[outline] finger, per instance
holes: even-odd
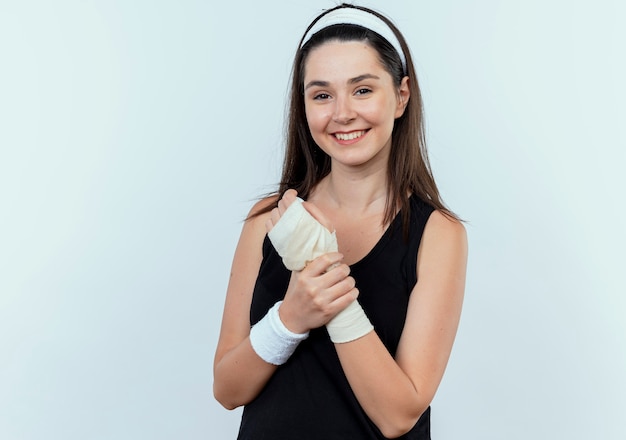
[[[319,275],[323,274],[328,271],[331,267],[341,263],[343,259],[343,255],[338,252],[332,252],[321,255],[307,264],[305,268],[309,273]]]
[[[335,263],[328,269],[327,269],[325,273],[320,276],[320,281],[326,285],[330,286],[335,284],[349,277],[350,273],[350,269],[348,265],[341,263]]]
[[[268,233],[276,224],[279,220],[281,216],[278,209],[274,208],[270,213],[270,216],[266,222],[266,227]]]
[[[297,197],[298,194],[296,190],[292,189],[289,189],[284,193],[282,198],[289,202],[290,203],[294,201]]]
[[[278,222],[284,213],[292,203],[296,200],[297,194],[295,190],[291,189],[286,191],[283,197],[279,201],[276,208],[271,211],[271,216],[266,222],[266,229],[268,233]]]
[[[353,277],[348,276],[335,284],[328,290],[334,291],[336,297],[339,297],[348,294],[356,289],[356,283]]]
[[[276,209],[280,217],[283,215],[287,208],[283,199],[280,199],[278,203]]]
[[[278,207],[281,215],[282,216],[287,209],[294,203],[297,197],[297,192],[294,190],[290,189],[285,192],[282,197],[278,203]]]
[[[354,301],[356,300],[359,295],[359,290],[355,287],[340,295],[336,296],[334,300],[331,302],[330,306],[338,311],[342,311],[344,309]]]

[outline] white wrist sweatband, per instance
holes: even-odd
[[[250,335],[250,340],[253,350],[266,362],[275,365],[281,365],[285,363],[293,353],[301,341],[305,339],[309,336],[309,332],[301,334],[294,333],[287,329],[280,319],[278,310],[282,301],[278,301],[262,319],[251,328]]]
[[[303,199],[297,198],[284,213],[268,234],[271,241],[287,268],[291,270],[302,270],[308,262],[325,253],[338,251],[338,247],[335,232],[331,233],[312,216],[302,205]],[[358,301],[354,300],[348,307],[336,315],[326,326],[332,342],[337,343],[349,342],[358,339],[371,331],[373,327]]]

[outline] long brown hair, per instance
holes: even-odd
[[[305,113],[303,87],[305,63],[311,50],[331,40],[348,41],[364,41],[377,51],[383,66],[391,75],[395,85],[399,88],[404,75],[409,77],[410,98],[402,116],[395,120],[387,175],[389,194],[387,198],[383,223],[387,224],[392,221],[397,212],[401,212],[405,234],[408,229],[410,214],[409,194],[414,194],[428,204],[454,219],[459,218],[443,204],[433,177],[428,159],[424,128],[422,100],[416,75],[409,49],[403,36],[394,24],[384,16],[368,8],[347,4],[342,4],[323,13],[310,24],[305,33],[322,17],[333,10],[341,8],[356,8],[377,16],[386,23],[396,36],[403,50],[406,60],[406,71],[399,55],[390,43],[378,34],[362,26],[343,24],[329,26],[316,33],[303,45],[301,40],[293,65],[286,139],[286,148],[281,179],[277,193],[271,204],[252,214],[253,217],[273,209],[287,189],[295,189],[305,201],[315,187],[331,170],[331,158],[317,146],[310,133]]]

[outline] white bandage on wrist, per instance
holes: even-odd
[[[312,216],[302,205],[303,199],[297,198],[284,213],[268,234],[271,241],[287,268],[291,270],[302,270],[308,262],[325,253],[338,251],[338,247],[335,232],[331,233]],[[358,339],[374,329],[358,301],[354,300],[348,307],[336,315],[326,326],[331,339],[335,343],[344,343]]]
[[[253,350],[266,362],[275,365],[281,365],[285,363],[293,353],[301,341],[305,339],[309,336],[309,332],[301,334],[294,333],[287,329],[280,319],[278,310],[282,301],[278,301],[261,320],[253,326],[250,332],[250,340]]]
[[[326,325],[330,338],[333,343],[344,343],[353,341],[364,336],[374,329],[358,301],[354,300],[352,303],[338,314],[329,322]]]
[[[276,250],[282,258],[285,265],[289,270],[302,270],[308,262],[328,252],[336,252],[338,248],[336,236],[318,222],[302,205],[303,199],[297,198],[284,213],[278,222],[270,231],[268,235]]]

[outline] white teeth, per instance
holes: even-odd
[[[340,140],[349,140],[356,139],[366,133],[363,129],[362,131],[360,131],[349,133],[335,133],[335,137]]]

